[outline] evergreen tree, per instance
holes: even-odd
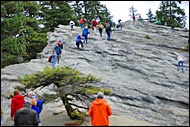
[[[73,20],[75,23],[77,20],[74,15],[74,13],[71,9],[71,8],[68,3],[69,2],[63,1],[41,1],[40,3],[41,7],[41,11],[42,11],[40,15],[40,16],[42,20],[42,24],[46,27],[44,28],[48,33],[49,31],[53,32],[56,27],[60,24],[64,25],[68,25],[70,20]]]
[[[43,49],[46,43],[46,38],[42,32],[40,31],[39,26],[38,28],[39,22],[37,21],[38,13],[40,8],[38,4],[36,2],[30,1],[1,1],[1,8],[2,12],[1,19],[1,67],[3,67],[12,64],[23,62],[30,59],[35,58],[37,53]]]
[[[164,25],[170,26],[174,25],[176,27],[184,28],[186,23],[184,22],[186,21],[185,10],[180,8],[177,4],[178,2],[180,5],[181,1],[162,1],[160,5],[159,10],[156,11],[156,17],[161,20],[161,24]]]
[[[70,6],[72,6],[74,11],[75,11],[78,18],[79,20],[82,16],[83,17],[87,24],[91,24],[91,20],[94,19],[99,18],[101,22],[105,22],[111,20],[112,18],[111,14],[110,13],[106,7],[107,6],[103,5],[98,1],[76,1]]]
[[[148,19],[150,23],[154,22],[153,19],[155,19],[152,13],[151,9],[148,10],[150,11],[146,14],[148,17]]]
[[[81,117],[85,117],[83,116],[85,115],[80,112],[79,108],[88,109],[90,105],[91,101],[93,101],[93,96],[89,96],[97,93],[100,91],[104,92],[104,94],[108,95],[111,93],[111,89],[105,88],[100,88],[93,84],[100,82],[101,79],[93,76],[90,74],[86,75],[86,76],[79,71],[77,70],[73,70],[72,68],[68,67],[59,67],[57,68],[45,67],[43,71],[38,72],[34,74],[26,75],[23,78],[19,77],[19,80],[22,84],[22,86],[16,86],[15,88],[20,90],[24,92],[30,89],[35,90],[33,89],[41,88],[54,84],[58,91],[55,90],[56,94],[49,94],[45,93],[41,98],[43,98],[45,102],[49,102],[54,101],[58,98],[62,98],[61,99],[69,117],[73,120],[76,119],[81,119]],[[80,102],[82,104],[80,104],[76,102]]]

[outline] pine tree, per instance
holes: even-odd
[[[140,14],[134,14],[138,11],[132,6],[133,7],[129,8],[129,13],[130,11],[129,16],[131,17],[139,15]]]
[[[70,6],[72,6],[74,11],[75,11],[78,18],[79,20],[82,16],[83,17],[87,24],[91,24],[91,20],[94,19],[98,19],[96,18],[100,19],[101,22],[105,22],[111,20],[112,18],[111,14],[110,13],[106,7],[107,6],[102,5],[99,1],[76,1]]]
[[[45,27],[44,30],[45,28],[47,32],[51,31],[53,32],[56,27],[60,24],[64,25],[68,25],[70,20],[74,20],[72,21],[76,22],[76,17],[75,19],[74,13],[71,9],[71,8],[68,3],[69,2],[63,1],[41,1],[40,4],[41,6],[41,10],[42,12],[40,16],[42,19],[42,23]]]
[[[150,23],[155,22],[153,20],[155,19],[152,13],[151,9],[148,10],[150,11],[146,14],[148,17],[148,19]]]
[[[184,28],[186,23],[184,22],[186,21],[185,10],[180,8],[177,4],[178,2],[180,5],[181,1],[162,1],[160,5],[159,10],[156,11],[156,17],[161,20],[161,24],[164,25],[170,26],[174,25],[176,27]]]

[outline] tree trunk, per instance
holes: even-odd
[[[61,97],[62,100],[67,112],[67,115],[73,120],[79,119],[79,117],[78,116],[73,114],[74,110],[70,104],[69,103],[66,95],[65,95]]]

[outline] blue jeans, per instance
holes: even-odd
[[[110,31],[106,31],[107,35],[107,39],[109,42],[111,37],[109,36],[111,36],[111,32]]]
[[[71,30],[72,30],[74,25],[71,25]]]
[[[80,24],[80,28],[82,29],[83,28],[83,24]]]
[[[174,26],[171,27],[172,31],[173,33],[174,31]]]
[[[81,35],[85,37],[85,41],[87,45],[88,42],[88,35]]]
[[[180,69],[180,65],[182,68],[182,72],[184,72],[184,61],[179,61],[178,64],[178,72]]]
[[[104,30],[100,29],[99,28],[100,37],[102,37],[102,31]]]

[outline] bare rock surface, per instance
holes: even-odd
[[[105,87],[112,88],[112,95],[104,97],[110,104],[113,110],[113,113],[118,116],[124,116],[148,122],[157,125],[166,126],[170,125],[179,126],[189,126],[189,52],[182,51],[181,49],[186,46],[189,34],[184,29],[176,28],[175,32],[172,33],[169,27],[152,24],[145,22],[137,22],[134,24],[128,20],[122,31],[114,30],[111,36],[111,41],[107,41],[105,32],[101,39],[98,32],[90,30],[89,43],[84,45],[83,51],[76,49],[75,42],[76,36],[82,33],[82,30],[78,27],[71,31],[69,26],[59,25],[54,32],[47,32],[48,43],[41,53],[39,53],[37,59],[34,59],[27,63],[11,65],[1,69],[1,104],[5,110],[4,113],[5,124],[10,122],[8,118],[10,113],[10,99],[5,98],[13,91],[13,86],[18,85],[22,85],[18,82],[17,78],[25,75],[34,73],[38,71],[42,71],[45,66],[52,66],[47,61],[48,56],[58,40],[64,41],[60,63],[56,66],[69,66],[80,71],[85,74],[92,74],[103,79],[97,85],[100,87]],[[177,71],[177,64],[176,55],[179,54],[183,55],[185,60],[184,69],[184,73]],[[57,105],[52,104],[50,106],[45,105],[49,110],[50,115],[52,115],[54,110],[51,106],[53,106],[56,108],[61,108]],[[35,90],[39,93],[50,91],[53,88],[43,88],[46,90]],[[62,104],[62,114],[63,112],[64,107]],[[149,35],[150,39],[144,37]],[[118,119],[113,116],[112,119]],[[121,123],[120,125],[125,125]]]

